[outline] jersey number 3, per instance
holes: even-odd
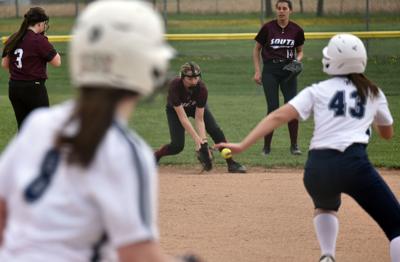
[[[16,67],[20,69],[22,68],[22,63],[23,49],[19,48],[15,50],[14,53],[17,57],[16,58]]]
[[[334,111],[334,116],[336,117],[341,116],[345,116],[346,114],[347,108],[345,98],[345,91],[337,91],[331,100],[329,104],[329,109]],[[366,101],[363,101],[358,95],[357,91],[355,91],[351,93],[350,97],[355,100],[355,106],[350,108],[349,109],[350,116],[354,118],[359,118],[359,119],[363,118],[365,111],[365,107]]]

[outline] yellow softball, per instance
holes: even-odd
[[[230,157],[232,157],[232,153],[230,149],[228,148],[224,148],[223,150],[222,148],[221,155],[224,159],[232,158]]]

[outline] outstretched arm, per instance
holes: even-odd
[[[164,254],[160,247],[158,243],[154,241],[143,241],[145,242],[136,243],[128,245],[118,248],[119,261],[124,262],[190,262],[202,262],[201,258],[194,255],[188,256],[174,257]]]
[[[168,259],[161,251],[160,247],[156,242],[152,241],[147,241],[128,245],[118,248],[118,255],[121,262],[135,261],[136,262],[146,261],[163,262],[167,262],[172,260]]]
[[[195,116],[195,123],[198,134],[203,142],[207,140],[206,131],[204,120],[204,107],[202,108],[196,107]]]
[[[233,153],[239,153],[247,149],[259,139],[263,137],[271,132],[275,129],[284,124],[290,121],[299,117],[299,115],[295,108],[291,104],[286,104],[270,114],[260,121],[258,125],[238,144],[232,143],[220,143],[214,146],[217,148],[230,148]]]

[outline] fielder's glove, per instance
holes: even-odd
[[[284,80],[287,81],[288,81],[294,77],[298,75],[302,72],[303,68],[303,67],[302,63],[296,60],[294,60],[292,61],[283,67],[283,70],[287,71],[290,73],[288,77]]]
[[[210,171],[212,168],[212,155],[208,146],[208,143],[203,143],[198,151],[196,151],[196,155],[203,168],[203,170],[208,171]]]

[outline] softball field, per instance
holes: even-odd
[[[312,203],[304,188],[302,178],[302,170],[249,168],[249,174],[227,174],[225,168],[218,168],[208,173],[200,173],[200,167],[189,167],[185,168],[160,166],[160,215],[161,245],[168,254],[180,254],[192,251],[202,256],[206,261],[223,262],[318,261],[320,254],[312,223],[313,208]],[[375,222],[348,196],[343,195],[339,218],[340,226],[337,244],[337,262],[366,262],[389,261],[389,248],[387,239]],[[400,196],[400,170],[380,170],[381,174],[397,196]]]

